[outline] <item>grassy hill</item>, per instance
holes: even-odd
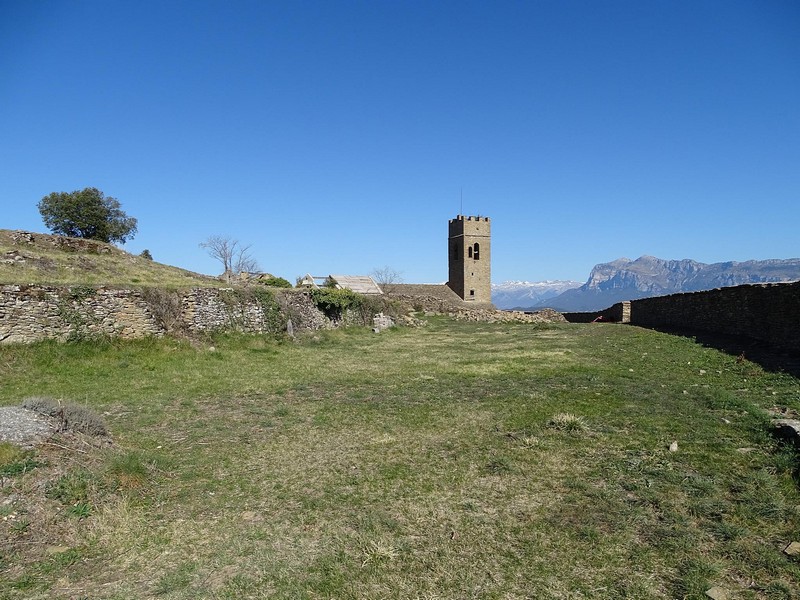
[[[22,233],[9,230],[0,230],[0,284],[12,284],[29,283],[59,285],[88,285],[189,287],[218,285],[220,280],[129,254],[113,245],[90,241],[38,233]]]
[[[366,329],[323,332],[290,343],[257,336],[223,336],[193,342],[172,339],[0,347],[0,405],[15,405],[28,396],[48,396],[85,405],[104,417],[114,444],[62,435],[27,455],[0,452],[0,598],[308,598],[462,599],[703,598],[711,587],[723,588],[728,599],[800,598],[800,563],[783,550],[800,535],[800,493],[796,478],[797,452],[771,437],[767,410],[800,411],[800,381],[676,337],[624,325],[491,325],[432,318],[426,327],[373,334]]]

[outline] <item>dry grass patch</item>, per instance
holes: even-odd
[[[10,262],[0,260],[0,283],[13,284],[23,282],[30,284],[59,285],[122,285],[200,287],[219,284],[216,279],[132,255],[110,244],[94,243],[90,245],[104,248],[103,253],[93,249],[82,251],[65,249],[57,244],[58,237],[41,233],[33,233],[33,243],[13,241],[14,232],[0,229],[0,255],[20,257]]]

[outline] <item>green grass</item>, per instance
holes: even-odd
[[[61,250],[50,243],[51,235],[40,233],[34,233],[35,244],[17,244],[11,239],[12,231],[0,229],[0,258],[10,252],[18,252],[24,257],[24,261],[0,262],[0,284],[83,285],[137,286],[142,287],[154,286],[167,287],[203,287],[220,285],[217,279],[195,273],[130,254],[111,245],[111,251],[104,254]]]
[[[29,396],[56,397],[102,413],[115,444],[40,450],[41,467],[11,476],[0,492],[0,503],[15,494],[12,511],[29,511],[25,527],[0,527],[0,597],[185,598],[701,598],[712,585],[727,589],[730,598],[799,598],[800,565],[781,550],[800,535],[800,495],[796,478],[797,454],[771,437],[766,410],[774,406],[800,410],[800,382],[680,338],[620,325],[488,325],[432,319],[427,327],[374,334],[363,328],[304,336],[298,343],[232,335],[191,343],[174,339],[0,347],[0,404],[12,405]]]
[[[31,457],[32,452],[24,450],[8,442],[0,442],[0,478],[16,476],[24,473],[41,465]]]

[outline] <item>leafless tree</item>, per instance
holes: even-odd
[[[391,293],[394,289],[396,285],[402,283],[403,280],[400,272],[389,266],[385,266],[382,268],[376,268],[371,271],[370,275],[379,286],[384,293]]]
[[[251,245],[244,245],[238,240],[234,239],[229,236],[210,236],[206,241],[200,243],[200,247],[204,248],[210,256],[223,264],[224,271],[223,272],[226,281],[230,282],[233,275],[243,272],[258,272],[259,266],[255,258],[251,255],[250,251]]]

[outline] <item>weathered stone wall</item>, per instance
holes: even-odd
[[[754,284],[635,300],[617,304],[604,311],[592,313],[569,313],[565,315],[570,322],[588,322],[601,315],[607,320],[625,322],[644,327],[659,328],[738,335],[765,342],[775,347],[800,352],[800,282],[789,283]],[[624,314],[627,303],[629,312]]]
[[[593,312],[584,312],[564,313],[564,317],[568,322],[577,323],[586,323],[598,321],[611,322],[619,322],[628,323],[630,319],[631,301],[625,301],[614,305],[601,311]]]
[[[548,322],[567,322],[561,314],[549,309],[533,312],[498,310],[490,303],[465,302],[455,292],[446,285],[428,284],[393,284],[387,295],[388,299],[401,303],[405,308],[407,312],[412,311],[446,315],[459,320],[496,323],[505,322],[539,323]]]
[[[800,351],[800,282],[747,285],[631,301],[630,323],[646,327],[661,327],[703,331],[744,336],[766,342],[776,347]]]
[[[110,336],[131,338],[163,334],[163,329],[154,318],[139,290],[77,287],[65,288],[44,286],[6,285],[0,287],[0,343],[27,342],[50,338],[62,340],[83,337]]]
[[[293,330],[316,330],[335,326],[314,304],[309,293],[297,290],[261,290],[261,296],[256,292],[244,290],[203,288],[181,290],[127,289],[25,285],[0,285],[0,343],[25,343],[48,339],[62,340],[101,337],[141,338],[177,331],[198,333],[229,329],[257,333],[283,331],[289,318],[293,321]]]
[[[447,312],[468,306],[451,288],[443,284],[394,284],[385,293],[390,299],[398,301],[415,310],[424,311]]]
[[[371,306],[344,313],[333,322],[316,306],[309,291],[294,289],[269,289],[257,286],[233,288],[200,288],[173,290],[158,288],[98,288],[82,286],[66,287],[31,285],[0,285],[0,343],[27,343],[47,339],[67,340],[103,337],[138,338],[179,332],[193,334],[225,330],[259,333],[275,333],[286,331],[289,319],[295,332],[333,328],[343,325],[372,323],[373,314],[363,311],[390,311],[398,323],[412,326],[422,324],[410,313],[421,310],[464,320],[491,322],[563,322],[561,315],[552,311],[529,313],[496,310],[490,305],[462,302],[447,286],[403,286],[404,293],[390,295],[382,306]]]
[[[181,302],[181,319],[187,330],[195,332],[226,330],[236,330],[263,333],[270,329],[262,306],[254,300],[249,301],[238,296],[233,288],[212,289],[208,288],[195,288],[182,295]]]
[[[285,289],[276,293],[276,299],[281,306],[287,318],[292,320],[293,327],[298,330],[308,330],[312,331],[329,328],[333,326],[329,319],[319,309],[312,300],[310,291],[304,290],[293,290]]]
[[[494,323],[563,323],[567,321],[562,314],[550,309],[543,309],[539,311],[531,312],[518,311],[498,310],[491,308],[485,309],[463,309],[448,313],[449,315],[458,320]]]

